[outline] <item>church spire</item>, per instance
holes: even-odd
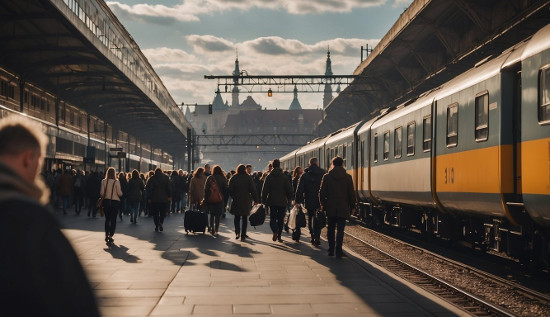
[[[235,69],[234,69],[233,73],[233,77],[234,85],[232,91],[232,107],[238,107],[239,105],[239,95],[238,82],[238,78],[240,74],[239,64],[238,57],[238,51],[236,51]]]
[[[323,101],[323,109],[325,109],[330,102],[331,102],[333,98],[332,93],[332,87],[331,85],[332,79],[327,79],[324,90]],[[333,75],[331,65],[330,52],[330,48],[328,48],[327,53],[326,65],[325,76],[331,76]]]

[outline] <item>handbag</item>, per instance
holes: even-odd
[[[306,216],[301,207],[302,206],[300,206],[296,215],[296,227],[299,228],[305,228],[307,224],[306,221]]]
[[[324,210],[318,209],[316,212],[315,216],[315,220],[317,224],[317,226],[321,229],[327,226],[327,219],[326,214]]]
[[[266,217],[266,213],[265,208],[262,204],[257,204],[252,207],[251,213],[249,218],[250,224],[250,225],[255,227],[256,226],[262,225],[264,222]]]

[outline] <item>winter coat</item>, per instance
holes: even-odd
[[[73,187],[73,177],[71,174],[67,173],[63,173],[63,174],[59,176],[59,181],[57,189],[59,195],[64,196],[68,196],[72,195]]]
[[[229,184],[229,193],[233,200],[231,206],[230,213],[234,215],[243,216],[248,216],[250,212],[252,204],[252,201],[258,202],[258,197],[252,177],[247,174],[236,174],[230,179]]]
[[[84,271],[74,250],[61,231],[52,211],[42,205],[45,197],[49,196],[45,190],[36,184],[29,183],[8,166],[0,162],[0,222],[2,226],[0,232],[0,261],[2,268],[0,272],[0,304],[2,308],[2,315],[11,316],[100,316],[96,300]]]
[[[316,165],[312,165],[308,168],[307,168],[300,178],[296,191],[295,200],[296,203],[304,203],[305,199],[305,206],[307,210],[315,210],[320,207],[319,200],[319,192],[322,178],[325,173],[325,171]]]
[[[290,181],[286,175],[284,175],[282,169],[278,168],[274,168],[265,179],[264,184],[262,190],[262,202],[268,206],[277,206],[282,207],[287,206],[293,197],[292,188]]]
[[[172,200],[176,201],[180,201],[181,199],[180,183],[181,181],[178,175],[171,175],[170,178],[170,187],[172,196]]]
[[[149,180],[146,187],[147,195],[147,199],[153,203],[168,203],[169,199],[171,198],[170,181],[169,177],[163,173],[155,173]]]
[[[142,180],[138,177],[139,178],[133,178],[133,177],[129,180],[128,185],[127,199],[130,202],[136,203],[141,201],[142,196],[144,189],[145,188]]]
[[[340,166],[336,166],[323,176],[319,196],[320,205],[324,208],[328,217],[339,217],[349,219],[351,209],[355,208],[356,202],[356,197],[351,176],[347,174],[345,169]]]
[[[106,200],[120,201],[122,197],[123,193],[121,187],[120,182],[117,178],[116,180],[110,179],[102,179],[101,184],[100,195]]]
[[[190,184],[189,195],[190,193],[190,202],[193,204],[198,204],[203,200],[204,196],[204,190],[206,179],[206,175],[202,174],[198,177],[192,177]]]
[[[95,173],[92,173],[88,178],[87,182],[86,183],[86,193],[89,198],[97,200],[100,197],[101,181]]]

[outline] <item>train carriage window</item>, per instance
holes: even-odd
[[[431,150],[432,129],[431,127],[431,116],[428,116],[423,118],[423,151],[426,152],[432,151]]]
[[[539,72],[539,78],[539,122],[550,122],[550,66],[549,66]]]
[[[394,130],[394,154],[395,158],[401,158],[402,156],[402,127],[399,127]]]
[[[407,125],[407,156],[411,156],[415,154],[415,122],[412,122]]]
[[[447,109],[447,134],[446,141],[447,147],[456,147],[458,140],[458,104],[457,103],[450,105]]]
[[[477,142],[486,141],[488,138],[488,130],[489,108],[488,104],[489,98],[488,92],[484,92],[477,95],[475,99],[475,110],[476,114],[475,121],[475,137]]]
[[[373,155],[374,155],[373,161],[376,162],[378,162],[378,148],[379,150],[378,143],[378,134],[375,134],[374,137]]]
[[[389,140],[390,132],[388,131],[384,133],[384,142],[383,146],[384,146],[383,152],[383,156],[384,160],[389,160],[389,147],[390,149]]]

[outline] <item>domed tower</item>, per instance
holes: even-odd
[[[296,86],[295,84],[294,91],[294,98],[289,108],[289,110],[301,110],[302,108],[298,100],[298,91]]]
[[[332,84],[331,86],[332,79],[327,79],[327,81],[325,85],[323,99],[323,109],[325,109],[327,105],[331,102],[333,98],[332,93]],[[331,67],[330,51],[328,48],[327,53],[326,67],[325,76],[331,76],[333,75]]]

